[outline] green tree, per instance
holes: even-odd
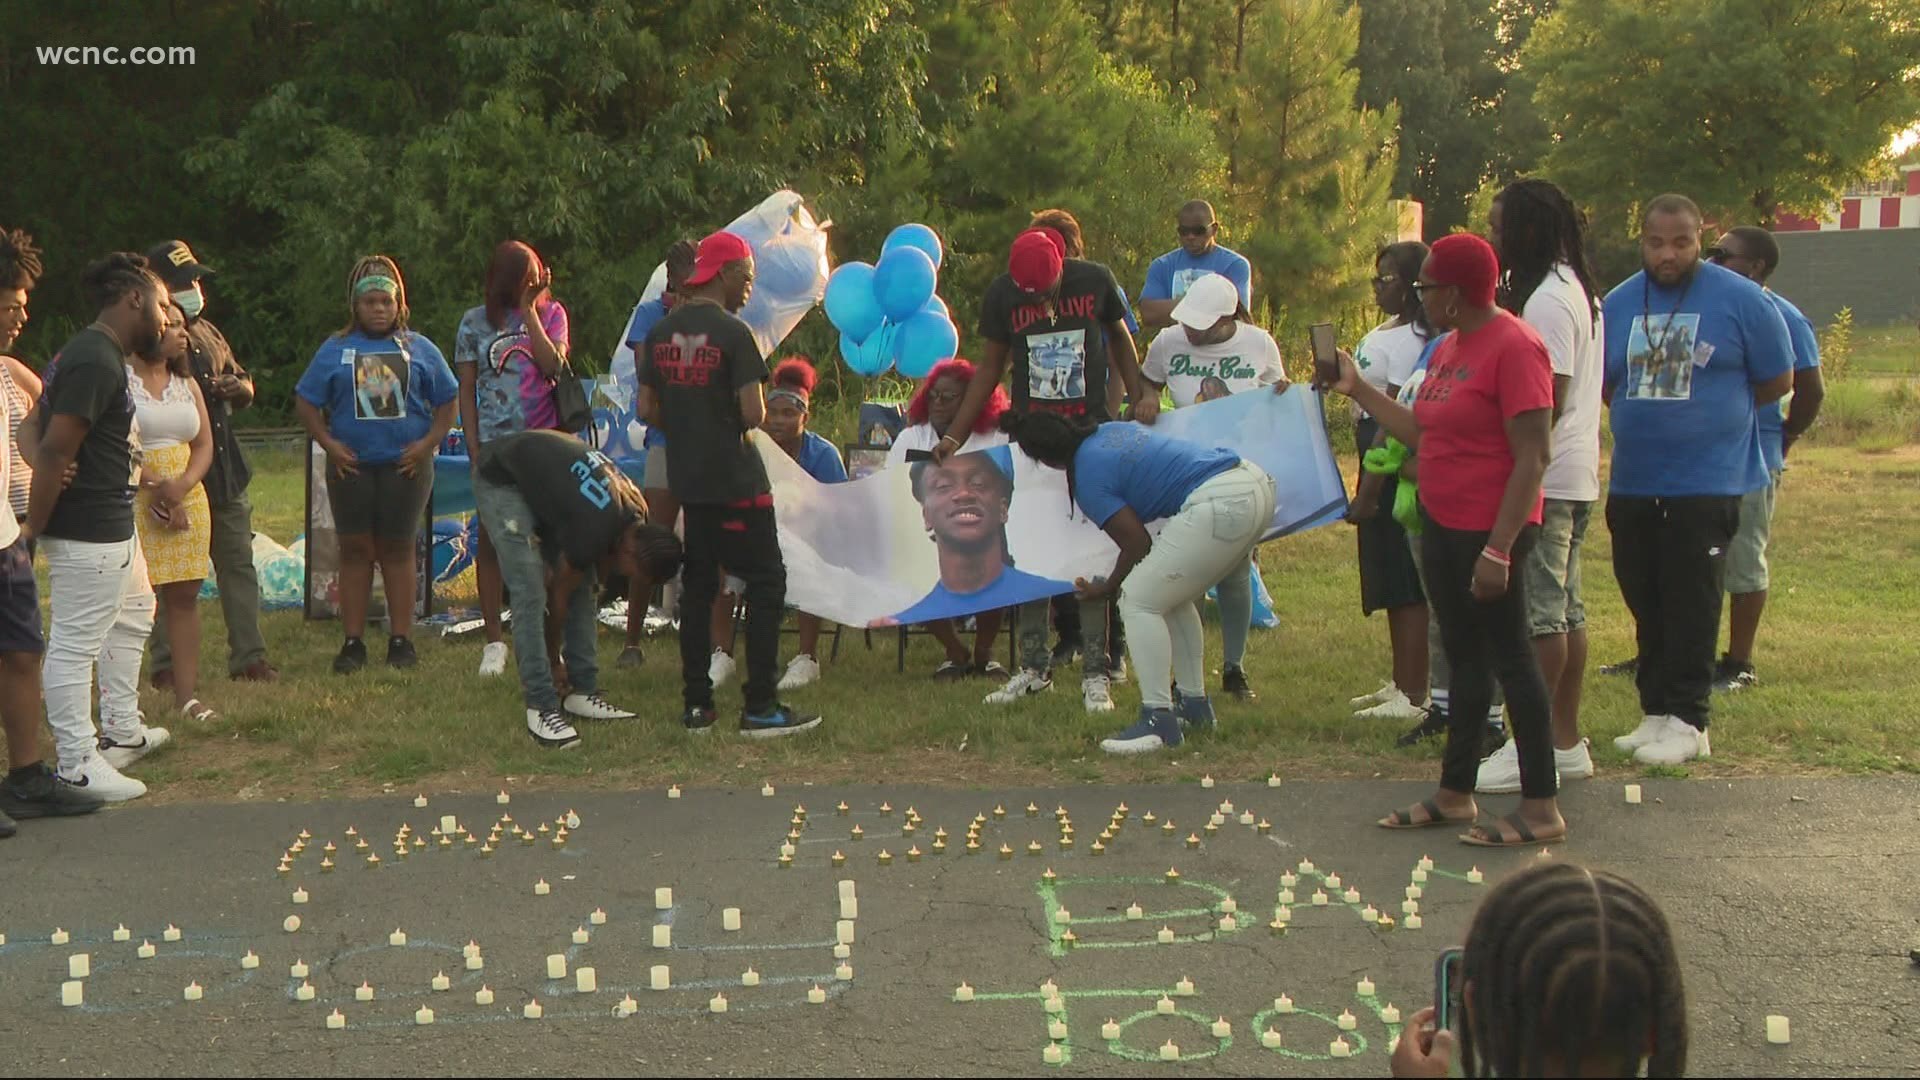
[[[1660,191],[1686,192],[1720,223],[1770,223],[1779,209],[1816,214],[1881,156],[1892,135],[1920,117],[1920,18],[1909,0],[1569,0],[1538,26],[1524,56],[1525,67],[1538,75],[1537,102],[1556,136],[1545,168],[1594,211],[1602,229],[1630,231],[1633,207]]]

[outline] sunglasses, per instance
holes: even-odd
[[[1716,246],[1707,250],[1706,255],[1707,260],[1715,264],[1722,264],[1735,254],[1722,247]]]
[[[964,391],[958,390],[946,391],[934,390],[929,392],[928,397],[930,401],[944,403],[959,401],[964,395]]]
[[[1184,236],[1200,236],[1205,235],[1217,226],[1217,221],[1203,226],[1187,226],[1183,225],[1177,226],[1178,234]]]
[[[1448,287],[1441,283],[1420,281],[1416,280],[1411,287],[1420,295],[1424,297],[1427,291],[1434,289]]]

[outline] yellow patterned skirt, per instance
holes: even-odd
[[[137,491],[135,505],[137,529],[149,571],[150,582],[153,586],[204,579],[209,561],[211,520],[209,503],[203,486],[195,485],[175,513],[186,513],[190,527],[184,530],[172,528],[152,516],[153,492],[144,488]],[[191,448],[184,443],[144,453],[141,458],[142,477],[163,480],[182,475],[189,463]]]

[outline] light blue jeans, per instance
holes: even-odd
[[[473,485],[477,511],[492,541],[510,599],[513,647],[526,708],[556,712],[561,706],[546,648],[547,568],[534,534],[535,518],[525,500],[514,487],[493,483],[476,472]],[[597,690],[595,574],[589,568],[569,599],[567,621],[563,629],[562,656],[573,693],[590,694]]]

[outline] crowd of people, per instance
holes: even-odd
[[[1644,719],[1618,746],[1644,763],[1675,764],[1709,755],[1710,694],[1754,686],[1753,643],[1767,588],[1767,527],[1786,454],[1820,407],[1817,347],[1804,317],[1765,285],[1780,252],[1764,230],[1731,229],[1703,252],[1701,212],[1681,195],[1650,199],[1641,220],[1642,271],[1603,295],[1589,265],[1583,217],[1552,183],[1524,179],[1500,192],[1485,232],[1382,247],[1372,280],[1384,323],[1315,371],[1318,388],[1351,399],[1361,464],[1348,515],[1357,530],[1362,613],[1387,612],[1391,675],[1352,703],[1361,716],[1411,725],[1401,742],[1446,739],[1436,794],[1379,820],[1388,829],[1460,825],[1467,843],[1510,846],[1562,837],[1558,783],[1593,774],[1578,712],[1588,653],[1581,554],[1601,488],[1601,422],[1610,412],[1614,450],[1604,513],[1639,648],[1632,661]],[[780,665],[787,587],[768,475],[749,433],[763,435],[822,484],[848,478],[834,444],[809,428],[817,371],[802,357],[771,364],[739,314],[754,288],[753,248],[724,231],[669,247],[665,294],[639,307],[624,337],[636,355],[638,413],[649,427],[639,485],[574,432],[561,398],[573,341],[550,267],[528,243],[501,243],[446,355],[411,323],[402,268],[386,255],[361,258],[346,276],[346,324],[322,340],[295,389],[294,410],[327,460],[325,489],[340,541],[338,674],[361,670],[375,569],[390,597],[409,597],[436,456],[457,421],[474,470],[483,677],[517,670],[530,738],[555,749],[581,742],[573,721],[633,718],[599,689],[594,615],[603,586],[630,598],[624,667],[641,663],[640,614],[657,587],[677,589],[684,728],[698,735],[717,724],[716,690],[741,675],[740,733],[757,739],[811,730],[822,721],[779,698],[820,679],[821,618],[800,612],[798,651]],[[1110,713],[1116,681],[1139,682],[1140,714],[1101,746],[1112,754],[1160,751],[1215,727],[1198,603],[1217,587],[1223,643],[1217,690],[1254,701],[1245,655],[1252,617],[1253,551],[1274,513],[1274,481],[1239,454],[1152,433],[1160,408],[1288,387],[1280,345],[1248,313],[1253,267],[1221,244],[1213,207],[1194,200],[1175,213],[1178,246],[1152,262],[1135,306],[1065,209],[1036,213],[982,298],[979,357],[941,362],[918,385],[887,463],[933,462],[1008,443],[1067,477],[1073,508],[1114,539],[1116,565],[1051,601],[979,606],[970,643],[950,618],[927,623],[944,652],[935,680],[989,679],[988,705],[1034,699],[1078,658],[1084,709]],[[0,785],[0,809],[16,817],[82,812],[145,792],[125,770],[170,739],[139,710],[142,659],[189,724],[213,722],[218,693],[199,684],[198,594],[211,564],[226,615],[231,677],[270,682],[250,553],[249,470],[231,416],[253,403],[253,384],[207,315],[210,271],[178,240],[94,261],[82,276],[96,315],[39,374],[9,356],[0,371],[9,417],[0,463],[14,513],[0,521],[0,668],[11,771]],[[30,238],[12,231],[0,251],[0,352],[18,338],[42,263]],[[386,664],[414,666],[411,604],[390,604]],[[1474,793],[1520,793],[1516,812],[1482,823]],[[34,554],[47,559],[50,625],[42,639]],[[1732,593],[1732,643],[1715,659],[1720,610]],[[42,688],[56,759],[39,757]],[[1015,665],[993,658],[1010,618]]]

